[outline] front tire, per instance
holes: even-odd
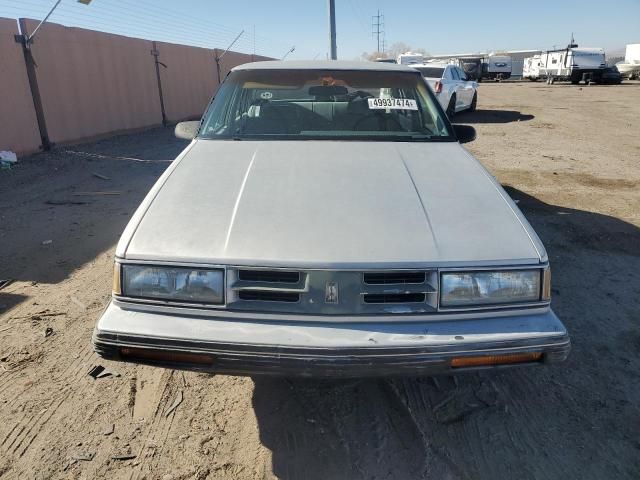
[[[455,115],[456,96],[454,93],[451,97],[446,111],[447,117],[451,120],[453,119]]]

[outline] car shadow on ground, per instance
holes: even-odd
[[[509,185],[503,185],[506,191],[523,212],[541,238],[549,250],[556,246],[572,250],[583,247],[599,252],[622,253],[627,254],[637,259],[640,255],[640,230],[637,226],[614,217],[587,211],[574,209],[548,204],[528,194]],[[555,228],[555,232],[548,231]]]
[[[174,138],[172,127],[153,129],[82,144],[58,146],[51,151],[24,157],[10,170],[0,170],[0,191],[4,192],[0,200],[0,237],[2,241],[0,252],[0,279],[40,283],[57,283],[65,279],[80,266],[95,259],[98,255],[114,246],[131,216],[153,184],[188,142]],[[17,289],[17,283],[0,290],[0,314],[19,304],[25,298],[10,291]]]
[[[477,109],[476,111],[472,112],[464,111],[456,114],[452,123],[477,124],[493,124],[517,122],[524,121],[528,121],[534,119],[534,115],[528,114],[524,114],[518,111],[506,110]]]
[[[553,308],[571,333],[573,349],[566,363],[555,366],[472,372],[452,377],[416,378],[345,381],[298,380],[254,377],[253,403],[263,445],[272,450],[272,472],[281,479],[458,478],[558,478],[566,471],[574,478],[594,479],[607,478],[614,470],[617,478],[636,478],[640,467],[640,444],[636,441],[640,420],[640,409],[634,400],[640,397],[640,330],[637,325],[640,291],[640,228],[610,216],[548,204],[520,190],[506,186],[508,192],[532,224],[548,249],[553,271]]]

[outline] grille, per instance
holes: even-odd
[[[299,270],[258,267],[254,269],[245,266],[227,269],[227,308],[232,310],[319,316],[333,315],[338,316],[416,314],[433,313],[437,312],[437,294],[438,278],[436,269],[394,270]]]
[[[299,301],[299,293],[291,292],[266,291],[256,290],[243,290],[239,292],[238,297],[241,300],[250,301],[279,302],[294,303]]]
[[[297,271],[274,269],[270,270],[264,269],[252,269],[244,268],[242,269],[228,271],[230,291],[228,303],[237,308],[243,308],[243,302],[248,309],[265,309],[276,311],[280,308],[286,310],[283,304],[293,304],[299,302],[303,293],[307,291],[307,274]],[[259,307],[260,302],[263,302],[263,307]],[[277,307],[280,303],[283,307]]]
[[[241,281],[254,282],[281,283],[298,283],[300,279],[300,273],[295,271],[269,270],[238,270],[238,277]]]
[[[425,302],[426,296],[424,293],[406,293],[402,294],[363,294],[363,300],[365,304],[393,304],[416,303],[421,303]]]
[[[407,284],[421,284],[425,282],[425,271],[398,271],[396,272],[367,272],[363,274],[364,283],[371,285]]]

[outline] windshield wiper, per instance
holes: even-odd
[[[415,141],[428,141],[439,142],[454,141],[454,138],[450,136],[436,135],[413,135],[408,138]]]

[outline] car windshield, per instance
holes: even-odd
[[[454,140],[450,127],[435,99],[418,73],[392,71],[284,69],[257,69],[233,71],[226,79],[204,117],[198,138],[239,140],[246,139],[274,140],[285,139],[299,140],[320,139],[411,141],[432,141]]]
[[[426,78],[442,78],[444,72],[444,68],[430,67],[413,67],[415,68]]]

